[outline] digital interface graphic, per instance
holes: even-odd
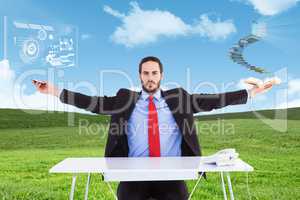
[[[20,67],[25,68],[30,66],[39,67],[56,67],[58,68],[73,67],[77,65],[77,36],[78,32],[76,26],[61,24],[46,24],[36,23],[20,20],[15,20],[7,19],[4,24],[6,32],[6,53],[9,60],[14,63],[16,67]]]

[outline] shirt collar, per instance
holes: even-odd
[[[153,95],[153,96],[156,100],[160,100],[161,96],[161,89],[159,88]],[[142,92],[141,97],[143,100],[147,100],[150,95],[144,90],[142,88]]]

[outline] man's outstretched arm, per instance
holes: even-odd
[[[65,89],[60,90],[59,88],[52,84],[44,81],[37,81],[33,80],[33,83],[36,87],[39,92],[46,94],[52,95],[57,97],[64,103],[75,106],[79,108],[84,109],[91,112],[99,114],[112,114],[114,111],[113,107],[115,103],[116,99],[116,96],[109,97],[105,96],[90,96],[75,92],[70,91]]]
[[[279,84],[278,81],[271,80],[261,85],[259,85],[254,81],[249,82],[249,80],[246,80],[245,83],[249,84],[249,83],[254,87],[250,88],[252,89],[246,90],[247,89],[230,92],[214,94],[192,94],[191,97],[191,104],[193,112],[195,113],[203,111],[210,111],[214,109],[218,109],[229,105],[233,105],[244,104],[247,102],[248,98],[253,98],[258,94],[263,93],[271,89],[275,84]]]
[[[238,91],[222,93],[214,94],[192,94],[190,100],[191,98],[191,105],[193,113],[197,113],[203,111],[210,111],[214,109],[217,109],[230,105],[246,104],[248,98],[248,94],[247,90],[238,90]]]

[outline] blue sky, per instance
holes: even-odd
[[[298,0],[268,0],[264,1],[252,0],[212,0],[200,1],[194,0],[188,1],[160,1],[156,0],[148,1],[78,1],[64,0],[34,1],[0,0],[0,7],[1,27],[3,27],[2,17],[6,16],[10,19],[22,19],[32,22],[42,22],[54,24],[70,24],[78,27],[78,66],[61,69],[50,68],[55,77],[54,82],[72,90],[68,81],[78,86],[75,90],[91,95],[104,94],[109,96],[114,94],[121,87],[132,87],[123,75],[107,73],[104,79],[104,85],[100,84],[100,73],[104,70],[118,70],[128,75],[135,86],[139,87],[138,64],[142,57],[152,55],[159,57],[164,65],[165,77],[162,83],[166,88],[173,88],[171,83],[175,82],[190,92],[214,92],[213,88],[207,85],[214,85],[219,92],[236,90],[242,87],[240,82],[244,79],[250,77],[265,79],[271,75],[263,75],[250,71],[232,62],[228,56],[228,49],[241,38],[250,34],[252,21],[265,20],[270,27],[270,33],[266,39],[251,46],[246,50],[244,55],[249,63],[264,67],[275,75],[283,79],[283,83],[268,93],[262,95],[246,105],[229,107],[220,112],[228,112],[281,107],[285,105],[291,107],[300,106],[299,85],[300,81],[299,56],[300,30],[299,29],[300,21],[294,21],[300,18],[300,8]],[[22,93],[30,104],[36,103],[42,108],[44,97],[36,93],[30,82],[31,78],[46,79],[49,74],[49,70],[33,64],[28,70],[36,69],[45,71],[45,75],[31,75],[16,88],[25,88]],[[17,66],[13,66],[13,61],[9,60],[9,67],[2,67],[2,82],[11,86],[8,82],[19,78]],[[6,101],[1,107],[14,107],[15,102]],[[9,96],[13,94],[2,88],[2,96]],[[0,48],[0,61],[4,55],[3,44]],[[284,99],[287,89],[291,90],[290,95]],[[93,85],[93,89],[88,89],[83,85]],[[13,78],[7,78],[8,74],[14,74]],[[228,86],[223,90],[223,84]],[[4,31],[1,31],[1,39]],[[186,76],[190,73],[190,79]]]

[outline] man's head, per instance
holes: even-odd
[[[144,58],[140,61],[139,68],[139,74],[142,86],[142,87],[146,92],[151,93],[155,93],[156,90],[160,87],[160,83],[163,77],[163,66],[159,59],[157,57],[149,56]]]

